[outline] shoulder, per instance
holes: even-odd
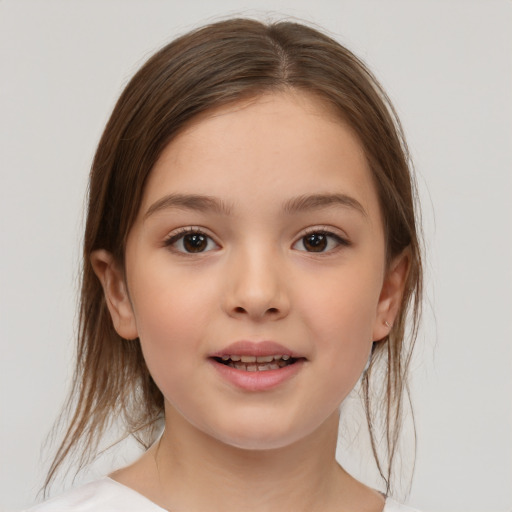
[[[400,504],[392,499],[391,498],[387,498],[383,512],[419,512],[418,510],[404,505]]]
[[[161,508],[133,490],[107,477],[76,488],[24,511],[25,512],[89,512],[101,510],[101,512],[164,512]]]

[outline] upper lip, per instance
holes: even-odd
[[[274,341],[259,341],[257,342],[245,340],[237,341],[227,346],[222,349],[211,354],[211,357],[219,357],[232,355],[243,356],[245,355],[250,356],[287,355],[293,358],[301,358],[303,356],[284,346]]]

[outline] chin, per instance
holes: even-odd
[[[247,437],[229,438],[217,439],[224,444],[240,450],[259,452],[282,449],[292,445],[300,439],[300,436],[296,438],[284,437],[272,437],[272,438],[261,436],[255,437]]]
[[[238,449],[250,451],[256,451],[275,450],[285,448],[294,444],[310,436],[317,430],[319,426],[306,428],[306,425],[299,429],[297,424],[292,425],[288,425],[288,428],[283,428],[283,424],[277,421],[273,422],[252,422],[251,425],[238,425],[235,429],[231,424],[231,428],[208,433],[213,437],[224,444]]]

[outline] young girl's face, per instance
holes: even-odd
[[[126,242],[126,282],[113,264],[107,271],[106,286],[115,326],[123,338],[139,338],[148,367],[165,400],[167,417],[179,418],[182,424],[236,447],[261,449],[283,447],[321,429],[356,383],[368,359],[373,341],[386,337],[396,311],[406,266],[403,262],[386,267],[384,231],[377,195],[362,147],[351,129],[315,98],[302,92],[263,95],[254,100],[223,107],[201,116],[168,145],[150,174],[138,216]]]

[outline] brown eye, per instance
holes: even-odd
[[[217,248],[218,246],[211,237],[199,231],[195,231],[187,229],[184,233],[183,231],[172,236],[165,242],[165,246],[167,246],[178,252],[191,254],[207,252]]]
[[[208,240],[206,236],[201,234],[191,234],[183,236],[183,246],[186,251],[193,253],[202,252],[206,249],[208,244]]]
[[[323,252],[327,247],[327,235],[320,233],[313,233],[306,236],[302,239],[305,250],[311,252]]]
[[[327,252],[334,250],[340,246],[351,246],[350,242],[333,233],[324,231],[314,231],[300,238],[292,247],[293,249],[301,251],[318,253]]]

